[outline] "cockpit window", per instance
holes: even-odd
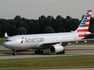
[[[12,40],[6,40],[6,42],[12,42]]]

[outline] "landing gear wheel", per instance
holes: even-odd
[[[38,50],[38,54],[40,54],[40,50]]]
[[[65,51],[61,51],[63,52],[55,53],[58,54],[65,54]]]
[[[40,51],[40,54],[43,54],[43,51]]]
[[[64,54],[65,54],[65,51],[61,52]]]
[[[18,53],[14,53],[12,54],[16,56],[17,54]]]
[[[38,51],[35,51],[35,54],[38,54]]]
[[[35,54],[43,54],[43,51],[37,50],[36,49]]]
[[[58,54],[60,53],[55,53]]]
[[[62,52],[58,53],[61,54],[61,53]]]
[[[55,54],[61,54],[61,52],[57,53]]]

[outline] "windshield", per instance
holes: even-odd
[[[12,40],[7,40],[4,42],[12,42]]]

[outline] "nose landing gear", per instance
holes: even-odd
[[[17,56],[15,55],[17,55],[16,50],[11,50],[13,51],[13,55]]]

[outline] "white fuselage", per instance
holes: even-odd
[[[78,37],[78,34],[80,33],[74,32],[69,32],[65,33],[55,33],[43,34],[39,34],[25,35],[19,35],[10,37],[7,39],[6,40],[3,44],[4,46],[10,49],[22,50],[25,49],[40,49],[41,48],[42,49],[41,45],[46,44],[59,43],[68,42],[75,41],[85,38],[83,37]],[[50,47],[50,46],[46,47],[43,47],[43,49],[46,49]]]

